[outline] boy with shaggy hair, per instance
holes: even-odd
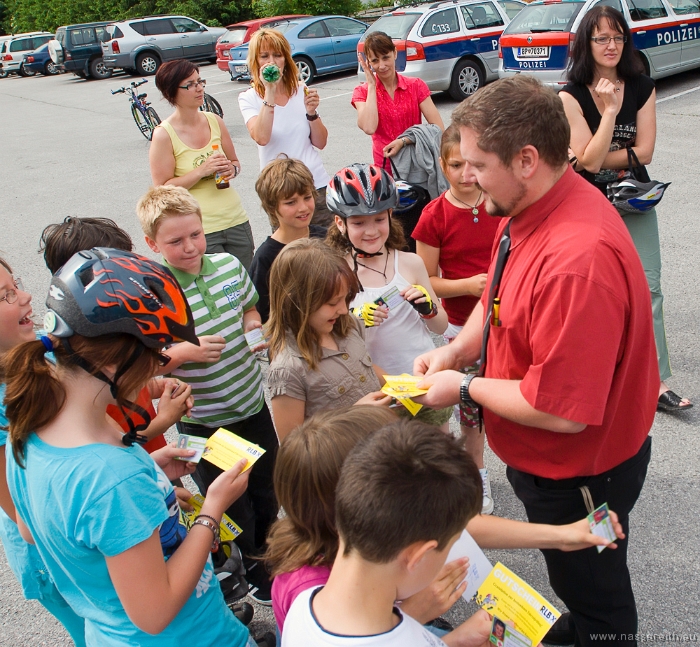
[[[294,601],[285,622],[282,646],[289,647],[303,644],[308,647],[334,646],[391,647],[479,646],[488,640],[492,624],[488,614],[481,610],[441,640],[395,606],[395,601],[404,599],[427,587],[443,565],[451,548],[470,519],[481,511],[482,487],[478,469],[457,440],[424,423],[402,420],[382,428],[357,445],[345,460],[336,492],[336,524],[340,539],[338,552],[326,585],[304,591]]]

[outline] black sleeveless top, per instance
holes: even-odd
[[[647,102],[655,87],[654,81],[646,75],[641,75],[636,78],[626,81],[622,106],[616,118],[613,136],[609,151],[614,151],[634,146],[636,139],[637,130],[636,121],[637,113]],[[596,133],[599,127],[602,116],[597,107],[588,86],[569,83],[561,91],[566,92],[575,98],[581,107],[585,119],[592,133]],[[601,169],[596,175],[586,171],[582,172],[583,177],[596,186],[605,194],[607,184],[618,179],[619,170]]]

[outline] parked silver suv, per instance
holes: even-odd
[[[16,72],[23,76],[32,76],[36,73],[25,69],[23,65],[24,55],[40,47],[47,42],[53,39],[53,34],[46,32],[31,32],[27,33],[14,35],[6,39],[0,46],[0,77],[3,77],[12,72]]]
[[[225,28],[208,27],[197,21],[183,16],[159,16],[116,22],[107,26],[105,39],[102,43],[103,61],[107,68],[121,68],[142,76],[155,74],[162,62],[177,59],[209,60],[216,62],[215,46],[219,37],[226,32]]]

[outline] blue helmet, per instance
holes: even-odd
[[[669,183],[664,183],[655,181],[647,182],[642,182],[632,179],[625,179],[620,181],[609,184],[607,188],[608,198],[617,209],[626,213],[643,213],[652,209],[660,202]]]

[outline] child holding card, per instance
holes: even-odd
[[[150,189],[138,203],[137,212],[148,245],[153,251],[161,254],[183,290],[194,315],[196,331],[200,344],[180,343],[167,350],[171,360],[164,370],[192,385],[194,408],[178,424],[179,433],[208,438],[221,426],[266,450],[251,472],[248,490],[226,512],[244,530],[237,542],[246,561],[247,578],[253,587],[250,595],[259,602],[270,605],[270,580],[255,558],[263,548],[268,528],[278,513],[272,485],[272,474],[278,441],[264,397],[261,371],[244,335],[262,327],[255,305],[258,298],[250,278],[238,259],[228,253],[205,254],[206,244],[199,205],[186,189],[171,185],[165,185]],[[208,461],[200,461],[194,476],[202,494],[223,471]]]
[[[260,298],[256,306],[263,323],[267,323],[270,308],[269,291],[269,274],[272,263],[286,244],[301,238],[325,238],[326,228],[319,225],[310,224],[314,214],[316,193],[312,173],[303,162],[283,156],[272,161],[263,168],[254,185],[264,210],[267,214],[274,232],[257,248],[250,270],[251,277]]]
[[[268,323],[270,366],[267,378],[276,428],[280,441],[292,430],[317,411],[357,404],[389,405],[392,399],[380,392],[383,371],[374,365],[365,345],[364,327],[358,319],[349,314],[348,304],[357,292],[357,279],[342,257],[321,241],[314,239],[301,239],[288,244],[280,253],[272,265],[270,276],[271,315]]]
[[[352,312],[364,322],[368,349],[376,362],[391,375],[412,374],[414,358],[435,348],[429,332],[442,334],[447,326],[447,314],[440,308],[423,262],[416,254],[400,251],[406,246],[401,225],[390,215],[398,200],[396,185],[390,175],[381,168],[366,164],[354,164],[336,173],[327,187],[328,208],[335,213],[335,223],[330,226],[327,241],[334,249],[342,252],[358,278],[360,290],[351,303]],[[426,421],[440,426],[448,422],[452,408],[439,411],[424,410],[418,415]]]

